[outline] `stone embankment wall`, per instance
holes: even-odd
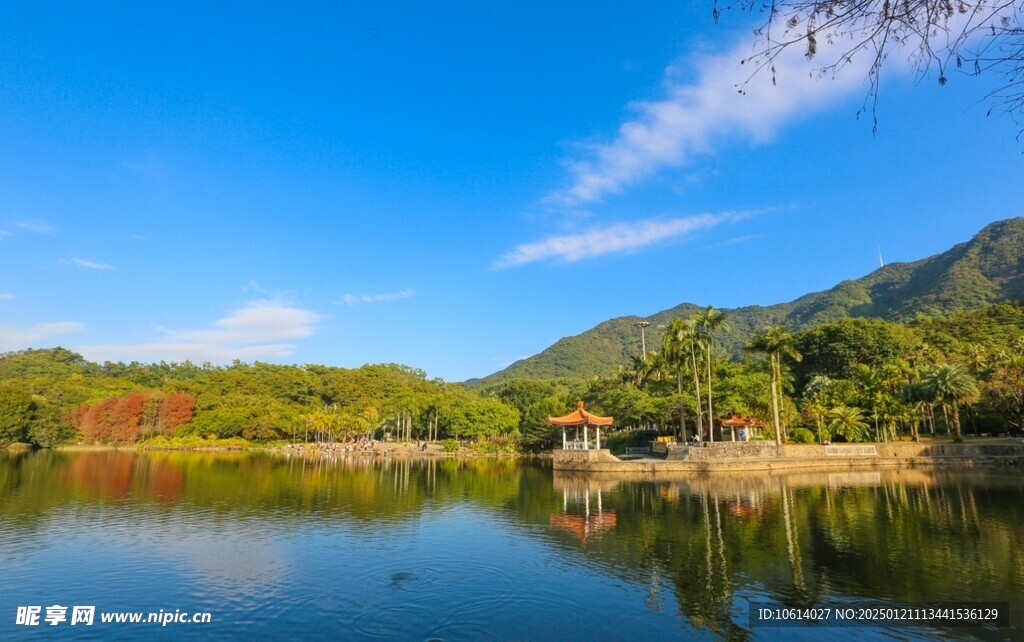
[[[1010,444],[923,444],[903,442],[891,443],[839,445],[782,445],[760,442],[732,443],[728,442],[695,447],[672,443],[660,455],[661,459],[648,459],[621,461],[607,450],[573,451],[553,451],[553,467],[557,470],[571,470],[585,472],[695,472],[777,470],[816,468],[834,470],[899,466],[913,467],[946,466],[967,467],[998,464],[1024,465],[1024,445]]]
[[[624,463],[609,452],[609,449],[591,449],[587,450],[555,450],[553,459],[555,463],[555,467],[566,467],[566,469],[575,469],[574,466],[586,464],[591,464],[600,462],[618,464]]]

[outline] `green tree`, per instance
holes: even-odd
[[[714,416],[712,400],[712,358],[714,350],[714,333],[720,330],[730,330],[730,325],[726,320],[727,314],[711,306],[707,306],[704,310],[695,316],[700,330],[704,338],[707,366],[707,391],[708,415],[709,441],[714,442]]]
[[[456,401],[453,405],[448,420],[448,426],[450,433],[457,437],[463,436],[481,439],[488,436],[507,435],[516,431],[519,423],[519,414],[517,410],[504,404],[496,399],[465,398]]]
[[[0,448],[15,442],[21,442],[26,440],[27,432],[32,422],[35,403],[30,393],[14,386],[0,386]]]
[[[930,387],[939,403],[951,410],[953,417],[953,421],[957,436],[961,436],[961,427],[959,410],[960,406],[974,400],[978,397],[978,389],[977,382],[964,367],[958,364],[941,364],[928,369],[924,377],[926,384]]]
[[[832,435],[841,435],[847,442],[862,441],[870,425],[864,417],[861,409],[856,407],[840,405],[830,410],[827,415],[829,422],[828,427]]]
[[[1006,419],[1008,424],[1019,431],[1024,429],[1024,375],[1024,356],[1016,355],[1005,355],[995,366],[990,379],[984,390],[984,398],[991,409],[1000,416]]]
[[[552,416],[560,416],[566,414],[570,405],[565,395],[552,395],[536,401],[529,406],[520,423],[523,446],[530,450],[539,450],[550,446],[556,442],[560,443],[560,436],[556,437],[559,429],[550,425],[548,418]]]
[[[772,406],[776,445],[782,445],[782,432],[779,407],[779,386],[782,378],[781,361],[783,356],[796,361],[800,361],[801,357],[800,353],[796,350],[794,337],[789,331],[780,326],[771,326],[765,330],[755,333],[746,347],[747,350],[764,353],[768,355],[770,363]]]
[[[849,318],[798,333],[795,339],[795,349],[804,356],[802,362],[794,368],[797,379],[797,387],[800,391],[814,375],[822,375],[835,379],[851,379],[859,366],[877,368],[897,361],[904,355],[913,351],[919,341],[917,334],[903,326],[875,319]]]
[[[26,440],[33,446],[39,448],[50,448],[70,440],[75,434],[74,428],[62,419],[59,408],[40,395],[33,398],[34,405],[33,418],[26,432]]]
[[[697,353],[700,343],[700,336],[697,319],[685,319],[676,317],[668,325],[662,339],[662,350],[668,363],[676,370],[677,378],[677,393],[682,393],[682,378],[687,365],[693,375],[694,393],[696,401],[695,428],[696,434],[702,434],[704,424],[703,419],[702,400]]]

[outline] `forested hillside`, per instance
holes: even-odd
[[[790,302],[769,306],[751,306],[723,310],[729,317],[729,326],[716,339],[721,353],[739,358],[747,341],[759,329],[776,324],[795,331],[848,317],[880,318],[894,322],[976,309],[999,301],[1024,299],[1024,218],[1014,218],[990,224],[972,239],[938,255],[910,263],[892,263],[862,278],[846,281],[827,291],[809,294]],[[518,378],[539,379],[606,376],[640,353],[640,334],[634,323],[642,317],[628,316],[606,321],[579,335],[563,338],[537,355],[518,361],[504,370],[472,383],[485,386],[499,381]],[[644,318],[651,323],[647,330],[648,346],[658,346],[666,324],[674,317],[686,317],[703,307],[692,303],[684,303]]]
[[[211,439],[342,441],[367,436],[409,439],[422,438],[500,436],[514,431],[519,421],[515,411],[493,399],[484,399],[439,380],[427,380],[423,371],[396,364],[371,365],[350,369],[314,365],[296,366],[236,363],[228,367],[200,366],[190,363],[154,364],[90,363],[74,352],[61,348],[15,352],[0,357],[0,446],[20,440],[44,447],[69,440],[90,443],[129,443],[160,436],[192,436]]]
[[[614,416],[616,428],[642,443],[654,431],[682,436],[719,430],[722,416],[742,415],[756,419],[763,427],[774,426],[777,408],[781,438],[866,440],[894,438],[927,430],[936,434],[1019,431],[1024,425],[1024,305],[1008,302],[947,316],[919,318],[903,323],[853,317],[823,323],[791,335],[779,325],[756,333],[739,361],[709,350],[716,338],[706,330],[717,318],[719,330],[730,318],[701,309],[695,317],[668,320],[672,332],[646,360],[635,358],[608,377],[544,381],[521,379],[498,382],[471,392],[461,385],[426,379],[422,371],[393,363],[349,369],[315,365],[296,366],[236,363],[227,367],[190,364],[91,363],[63,348],[20,351],[0,356],[0,446],[20,441],[43,447],[64,443],[199,445],[217,440],[324,442],[336,443],[362,439],[419,440],[470,439],[481,452],[543,449],[557,440],[547,417],[566,413],[581,399],[597,413]],[[774,377],[779,396],[770,394]]]

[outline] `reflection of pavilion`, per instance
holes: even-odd
[[[549,417],[549,424],[562,427],[563,445],[563,450],[590,450],[590,445],[588,428],[592,426],[596,428],[596,449],[600,449],[600,427],[613,425],[613,417],[601,417],[585,411],[583,401],[578,401],[576,410],[566,415],[559,417]],[[566,427],[575,427],[575,439],[569,442],[566,432]],[[582,440],[580,440],[580,430],[582,426]]]
[[[588,537],[616,527],[617,523],[617,516],[614,509],[604,509],[601,485],[589,483],[575,483],[571,480],[562,480],[560,485],[556,479],[555,487],[561,486],[563,497],[563,513],[551,515],[549,522],[551,527],[575,535],[585,547]]]

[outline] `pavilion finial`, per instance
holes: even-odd
[[[583,410],[584,406],[584,402],[581,400],[580,399],[577,403],[577,409],[579,410]]]

